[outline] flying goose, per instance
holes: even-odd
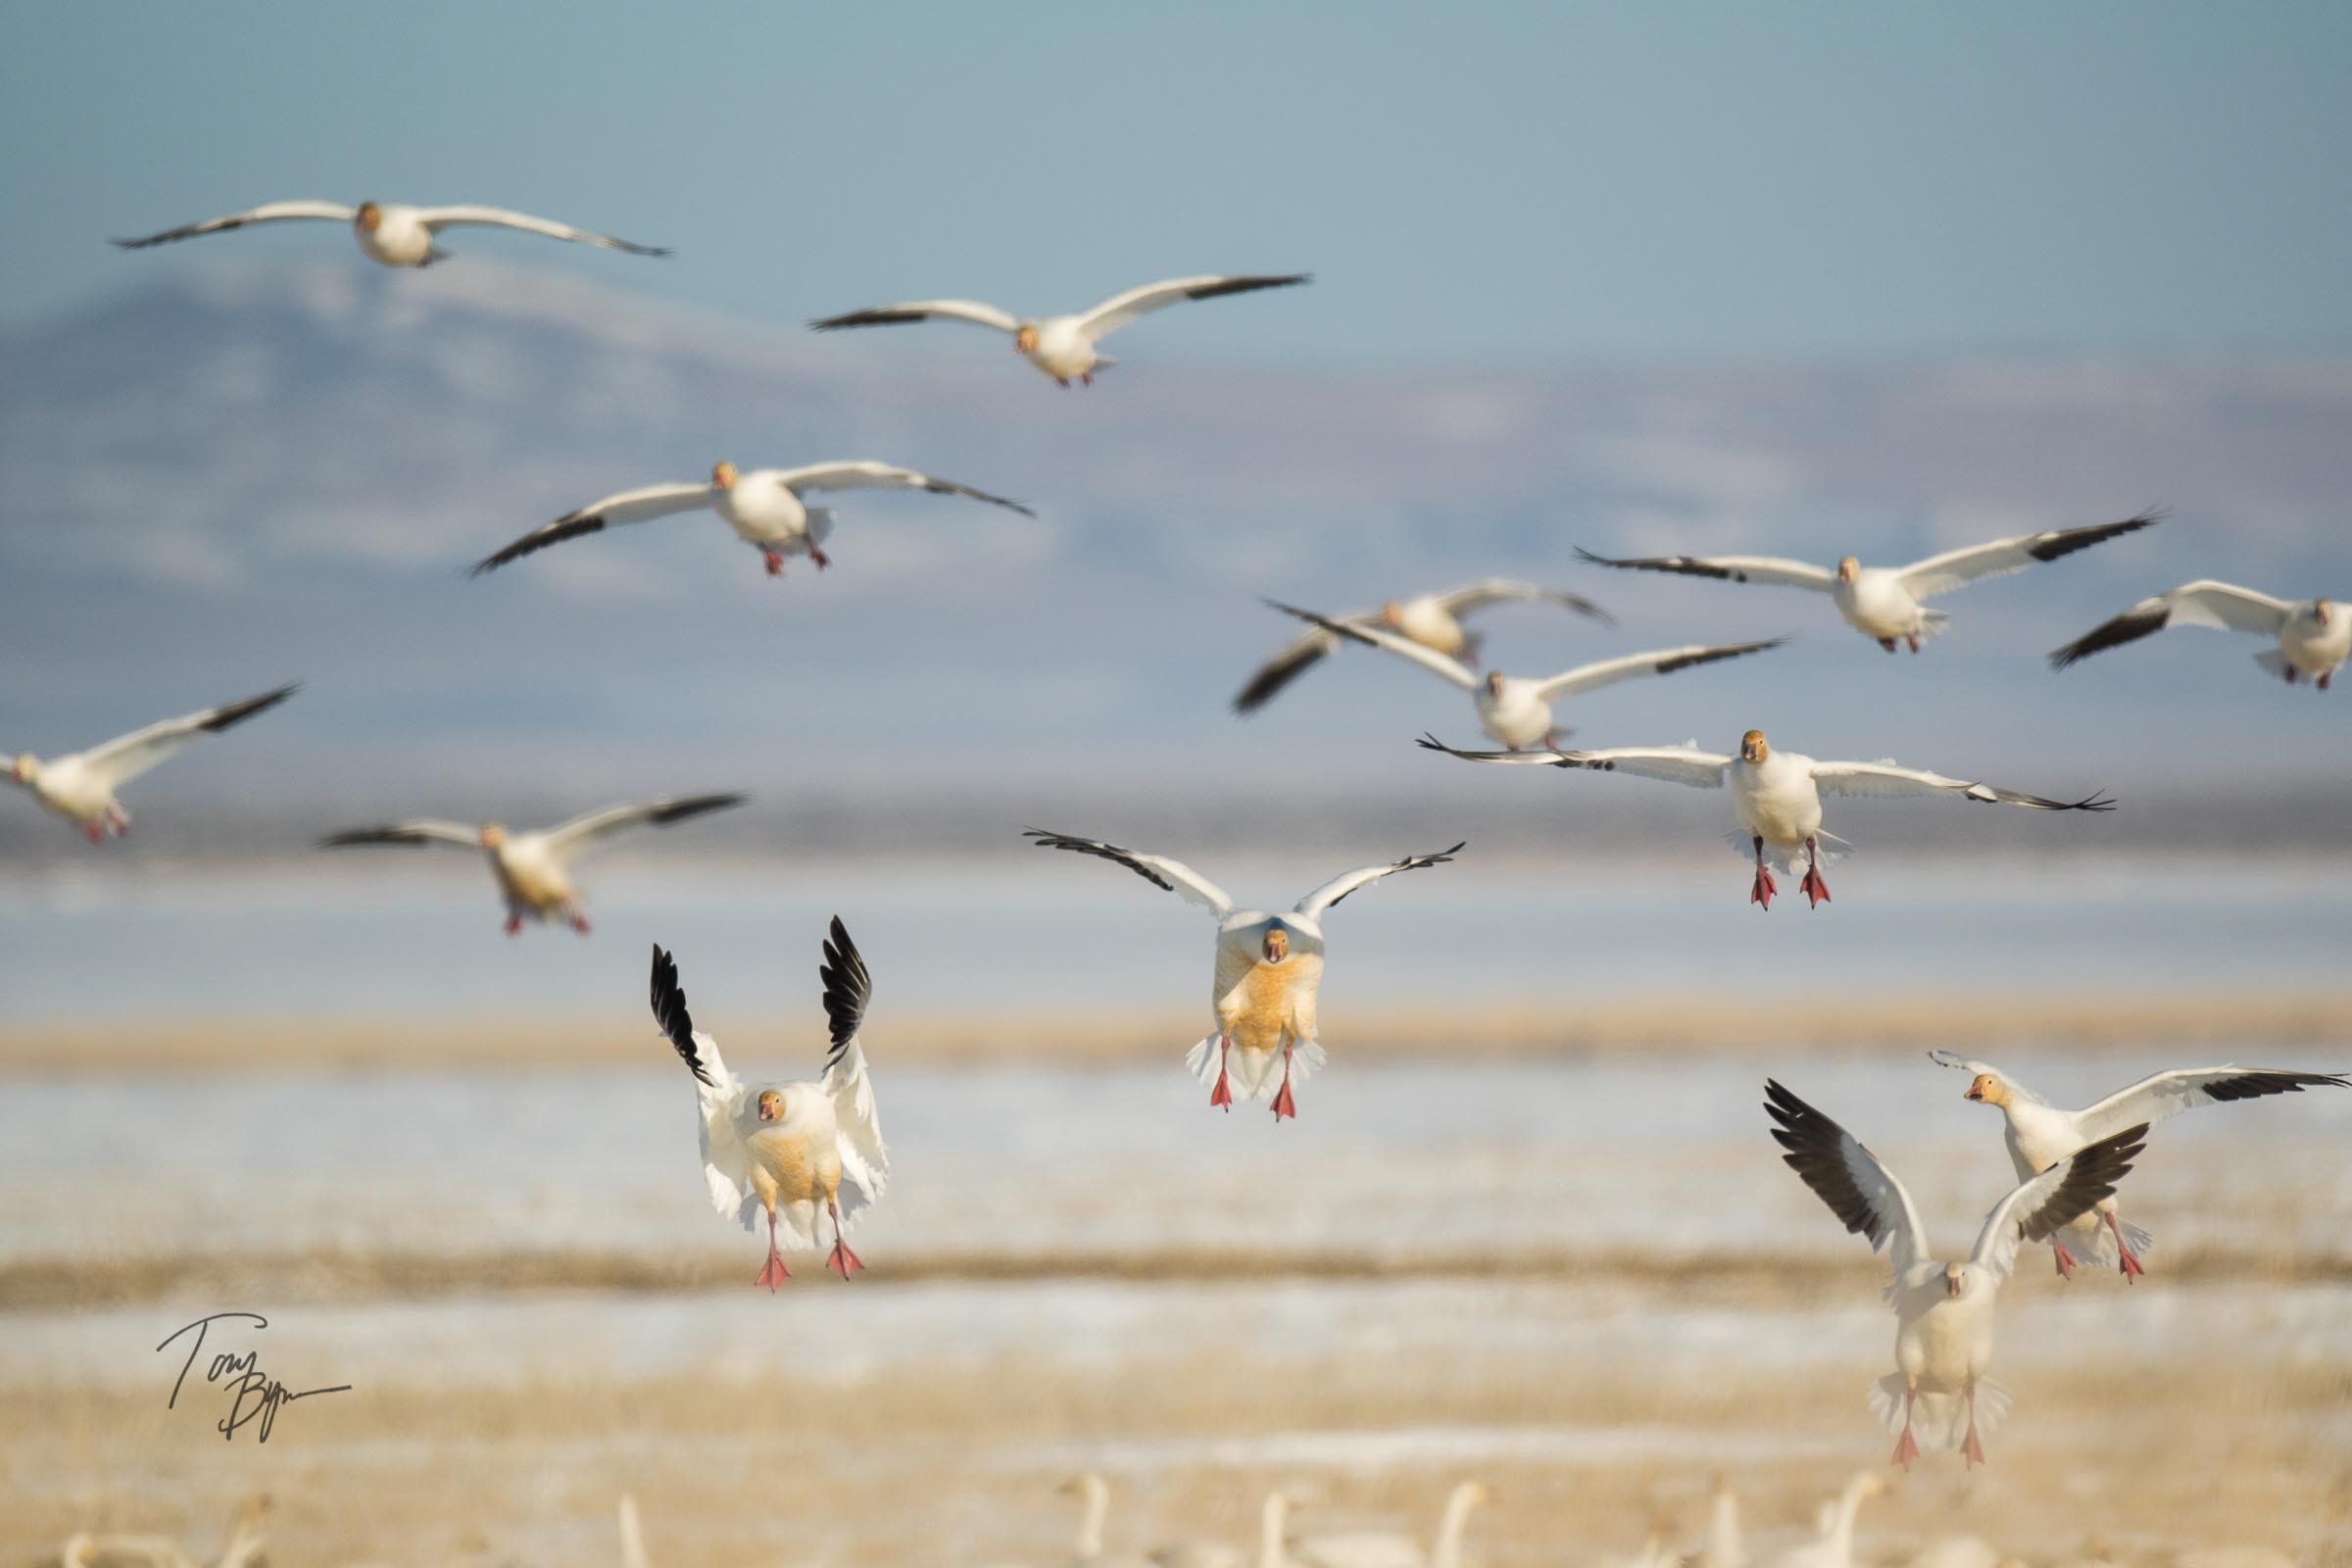
[[[358,246],[369,259],[391,268],[423,268],[448,256],[434,244],[441,230],[452,225],[494,225],[638,255],[666,256],[667,249],[641,245],[521,213],[478,205],[424,207],[365,201],[355,207],[333,202],[302,200],[271,203],[137,238],[112,240],[116,246],[128,251],[262,223],[301,220],[323,220],[351,223]]]
[[[1268,275],[1205,275],[1162,281],[1128,290],[1078,314],[1020,319],[994,306],[965,300],[931,300],[888,305],[810,321],[811,329],[824,331],[944,318],[968,321],[1011,334],[1016,352],[1066,390],[1073,377],[1091,387],[1095,372],[1117,363],[1096,351],[1101,338],[1138,318],[1175,304],[1310,282],[1311,273]]]
[[[1877,1383],[1870,1403],[1897,1438],[1889,1462],[1907,1470],[1924,1439],[1929,1446],[1960,1449],[1969,1467],[1985,1461],[1979,1434],[1992,1432],[2010,1404],[2008,1390],[1985,1376],[1991,1356],[1994,1303],[2023,1240],[2041,1241],[2111,1194],[2142,1148],[2146,1124],[2125,1128],[2088,1145],[2016,1186],[1989,1210],[1969,1256],[1960,1262],[1931,1259],[1913,1200],[1892,1172],[1843,1128],[1773,1080],[1766,1081],[1766,1105],[1785,1161],[1850,1231],[1888,1250],[1891,1276],[1885,1295],[1897,1312],[1896,1371]]]
[[[1592,602],[1577,595],[1545,589],[1532,583],[1499,578],[1489,578],[1450,589],[1385,604],[1379,610],[1354,612],[1332,618],[1353,625],[1379,625],[1433,651],[1475,665],[1482,641],[1460,624],[1463,616],[1494,604],[1510,601],[1552,603],[1614,626],[1614,618]],[[1315,626],[1294,639],[1261,666],[1232,703],[1236,713],[1253,713],[1303,673],[1339,648],[1339,636]]]
[[[2321,690],[2328,690],[2333,673],[2352,656],[2352,614],[2327,597],[2293,603],[2221,581],[2199,580],[2143,601],[2048,656],[2053,669],[2063,670],[2094,654],[2137,640],[2178,624],[2254,633],[2276,638],[2277,648],[2260,651],[2254,657],[2259,666],[2292,684],[2305,677]]]
[[[504,930],[511,937],[520,933],[525,915],[542,924],[561,919],[585,936],[591,926],[577,908],[577,894],[569,876],[569,861],[618,833],[638,825],[664,826],[744,803],[742,794],[718,794],[605,808],[544,830],[512,834],[498,822],[475,826],[431,819],[418,819],[338,832],[319,841],[319,848],[387,845],[414,847],[439,843],[483,850],[509,911]]]
[[[732,462],[719,461],[707,483],[666,483],[616,493],[542,525],[474,564],[475,576],[560,542],[607,528],[710,508],[743,540],[760,550],[768,575],[781,577],[786,557],[806,553],[820,570],[831,564],[822,546],[835,526],[832,510],[806,506],[805,494],[860,488],[912,489],[969,497],[1034,517],[1034,511],[1018,502],[906,468],[871,461],[842,461],[787,469],[739,470]]]
[[[846,1242],[846,1221],[878,1200],[886,1184],[889,1163],[858,1034],[872,986],[862,957],[837,915],[832,920],[819,970],[831,1044],[819,1079],[751,1085],[736,1078],[721,1062],[713,1037],[695,1031],[672,956],[654,945],[651,986],[653,1015],[696,1080],[699,1133],[708,1189],[715,1210],[753,1232],[764,1211],[769,1243],[766,1260],[755,1283],[773,1290],[790,1276],[777,1243],[780,1217],[795,1247],[811,1250],[822,1245],[816,1222],[820,1208],[832,1221],[833,1245],[825,1266],[847,1279],[864,1266]]]
[[[1923,601],[1984,579],[2012,574],[2156,523],[2162,515],[2151,511],[2115,522],[2010,537],[1947,552],[1899,567],[1864,567],[1854,556],[1841,557],[1834,569],[1788,559],[1740,556],[1615,559],[1579,549],[1579,558],[1597,565],[1799,587],[1828,593],[1842,618],[1892,654],[1899,639],[1916,655],[1922,644],[1947,629],[1947,613],[1923,608]]]
[[[1974,1075],[1964,1099],[1999,1107],[2005,1117],[2004,1140],[2021,1180],[2128,1124],[2151,1124],[2204,1105],[2294,1093],[2322,1086],[2352,1087],[2352,1079],[2339,1075],[2231,1065],[2169,1070],[2146,1077],[2080,1111],[2055,1107],[2000,1068],[1948,1051],[1930,1051],[1934,1062]],[[2070,1281],[2079,1250],[2101,1265],[2114,1264],[2131,1280],[2144,1272],[2140,1258],[2154,1243],[2146,1230],[2121,1224],[2112,1195],[2050,1237],[2057,1272]]]
[[[1581,665],[1544,679],[1507,676],[1499,670],[1490,670],[1482,679],[1462,662],[1409,639],[1373,626],[1344,621],[1270,600],[1267,605],[1320,627],[1326,633],[1382,649],[1413,662],[1470,694],[1483,732],[1513,752],[1531,748],[1555,749],[1566,732],[1554,720],[1550,706],[1561,699],[1633,678],[1662,674],[1779,647],[1782,639],[1723,646],[1693,646],[1636,654]]]
[[[1322,914],[1354,891],[1390,875],[1447,862],[1465,846],[1460,842],[1446,851],[1346,872],[1305,895],[1287,914],[1238,906],[1226,893],[1184,864],[1166,857],[1132,851],[1102,841],[1027,828],[1036,846],[1099,857],[1126,866],[1152,883],[1210,911],[1218,919],[1212,986],[1213,1032],[1189,1050],[1185,1066],[1202,1083],[1213,1085],[1209,1104],[1230,1110],[1237,1089],[1244,1100],[1271,1099],[1275,1119],[1297,1116],[1292,1082],[1301,1083],[1326,1060],[1316,1033],[1317,997],[1323,965]],[[1282,1070],[1278,1081],[1272,1071],[1278,1055]]]
[[[1779,888],[1766,863],[1768,858],[1793,872],[1798,852],[1804,852],[1805,874],[1800,886],[1814,908],[1831,898],[1820,867],[1851,846],[1821,830],[1823,791],[1841,796],[1939,796],[2046,810],[2111,811],[2114,803],[2096,795],[2075,802],[2061,802],[1898,766],[1891,762],[1824,761],[1769,748],[1762,730],[1745,731],[1738,757],[1699,751],[1692,741],[1679,747],[1624,748],[1530,754],[1460,751],[1426,735],[1416,744],[1465,760],[1616,771],[1702,788],[1720,788],[1729,780],[1738,831],[1730,842],[1743,857],[1753,853],[1755,870],[1749,901],[1766,908]]]
[[[300,688],[296,682],[243,701],[156,723],[87,750],[43,761],[29,752],[14,757],[8,775],[11,782],[29,790],[40,807],[77,823],[92,845],[102,844],[110,828],[117,837],[127,835],[131,815],[115,795],[118,789],[155,767],[203,735],[219,733],[279,704]]]

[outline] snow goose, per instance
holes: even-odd
[[[2333,672],[2352,656],[2352,612],[2327,597],[2293,603],[2219,581],[2199,580],[2143,601],[2048,656],[2054,669],[2062,670],[2094,654],[2137,640],[2178,624],[2255,633],[2275,638],[2277,646],[2254,655],[2258,665],[2291,684],[2308,677],[2321,691],[2329,688]]]
[[[38,805],[78,824],[93,846],[102,843],[110,828],[120,838],[127,833],[131,815],[116,796],[117,789],[154,768],[202,736],[221,732],[281,703],[299,689],[296,683],[246,700],[153,724],[90,749],[44,761],[27,752],[14,758],[8,776],[12,782],[30,791]]]
[[[1091,855],[1122,864],[1154,885],[1208,909],[1217,920],[1212,988],[1213,1032],[1190,1049],[1185,1063],[1200,1082],[1213,1085],[1209,1103],[1230,1110],[1237,1091],[1244,1101],[1271,1097],[1274,1118],[1296,1117],[1293,1081],[1301,1083],[1326,1060],[1316,1033],[1316,1006],[1324,951],[1321,916],[1352,892],[1390,875],[1448,862],[1463,846],[1346,872],[1302,897],[1287,914],[1238,906],[1226,893],[1187,866],[1166,857],[1128,850],[1105,842],[1027,828],[1037,847]],[[1278,1080],[1272,1070],[1278,1056],[1282,1070]]]
[[[528,533],[474,564],[475,576],[561,542],[608,528],[706,509],[713,510],[738,537],[760,551],[768,576],[781,576],[786,557],[806,553],[820,570],[831,564],[822,546],[835,526],[832,510],[806,506],[807,494],[864,488],[917,490],[969,497],[1033,517],[1036,513],[1021,503],[951,481],[883,463],[862,460],[834,462],[785,469],[740,470],[727,460],[714,465],[709,481],[659,484],[617,493],[567,514]]]
[[[1772,1559],[1771,1568],[1853,1568],[1853,1531],[1861,1502],[1886,1492],[1885,1480],[1874,1472],[1860,1472],[1850,1478],[1835,1501],[1824,1505],[1824,1522],[1818,1539],[1788,1549]]]
[[[1464,1481],[1452,1488],[1446,1496],[1430,1551],[1426,1555],[1412,1537],[1403,1533],[1371,1531],[1328,1534],[1298,1541],[1293,1554],[1307,1568],[1461,1568],[1463,1541],[1472,1509],[1491,1500],[1491,1492],[1482,1482]]]
[[[1737,1496],[1726,1477],[1718,1476],[1713,1483],[1707,1536],[1701,1549],[1690,1559],[1696,1568],[1745,1568],[1749,1560],[1742,1542]]]
[[[1501,602],[1554,603],[1613,626],[1613,617],[1582,596],[1545,589],[1530,582],[1490,578],[1444,591],[1389,602],[1376,611],[1353,612],[1332,618],[1351,624],[1380,626],[1429,649],[1475,665],[1482,641],[1461,625],[1463,615]],[[1261,666],[1232,703],[1235,712],[1247,715],[1264,706],[1297,678],[1339,649],[1339,636],[1315,626],[1294,639]]]
[[[1738,830],[1730,842],[1744,858],[1752,853],[1755,870],[1748,901],[1767,908],[1779,888],[1766,863],[1768,858],[1793,872],[1798,852],[1804,855],[1805,874],[1800,886],[1814,907],[1831,898],[1820,867],[1851,846],[1821,830],[1823,793],[1857,797],[1936,796],[2048,810],[2111,811],[2114,803],[2096,795],[2073,802],[2056,801],[1898,766],[1892,762],[1825,761],[1770,748],[1762,731],[1745,731],[1737,757],[1703,752],[1692,741],[1678,747],[1624,748],[1543,753],[1460,751],[1426,735],[1416,744],[1469,761],[1615,771],[1702,788],[1721,788],[1729,779]]]
[[[1577,554],[1590,564],[1798,587],[1828,593],[1842,619],[1892,653],[1899,639],[1915,654],[1949,624],[1946,612],[1925,609],[1923,601],[1987,578],[2012,574],[2156,523],[2161,514],[2147,512],[2116,522],[2010,537],[1950,551],[1899,567],[1864,567],[1855,556],[1842,557],[1833,569],[1783,558],[1732,556],[1710,557],[1607,558],[1580,549]]]
[[[583,936],[592,929],[577,907],[577,893],[569,875],[570,860],[621,832],[641,825],[663,826],[743,804],[745,795],[718,794],[605,808],[544,830],[514,834],[496,822],[473,826],[440,820],[418,819],[338,832],[318,841],[321,848],[388,845],[412,847],[445,844],[483,850],[509,912],[504,929],[509,936],[520,934],[525,916],[543,924],[563,919]]]
[[[1769,1079],[1766,1106],[1788,1163],[1848,1230],[1888,1250],[1891,1275],[1885,1294],[1897,1312],[1896,1371],[1877,1383],[1869,1403],[1898,1437],[1889,1462],[1907,1470],[1921,1446],[1960,1449],[1969,1467],[1985,1461],[1979,1435],[1994,1430],[2011,1402],[2007,1389],[1985,1376],[1992,1352],[1994,1300],[2024,1240],[2042,1240],[2112,1193],[2142,1147],[2146,1125],[2132,1125],[2082,1149],[2010,1190],[1988,1212],[1969,1257],[1954,1262],[1932,1259],[1909,1193],[1876,1155],[1829,1117]]]
[[[1782,639],[1723,646],[1696,645],[1636,654],[1581,665],[1544,679],[1509,676],[1492,669],[1482,678],[1460,661],[1375,626],[1344,621],[1268,600],[1268,605],[1322,628],[1326,634],[1347,638],[1398,655],[1469,693],[1483,732],[1511,751],[1555,747],[1566,732],[1554,721],[1551,706],[1560,699],[1638,677],[1666,674],[1693,666],[1780,647]]]
[[[878,1200],[886,1182],[889,1163],[858,1034],[872,986],[862,957],[837,915],[832,920],[819,970],[831,1045],[818,1080],[753,1085],[738,1079],[722,1064],[713,1037],[695,1031],[672,956],[654,946],[650,998],[655,1018],[695,1078],[706,1181],[714,1208],[752,1231],[764,1210],[769,1240],[767,1259],[755,1283],[773,1289],[790,1276],[778,1247],[779,1218],[796,1248],[813,1250],[822,1245],[817,1226],[819,1207],[832,1221],[833,1244],[826,1265],[846,1280],[864,1265],[846,1243],[846,1221]]]
[[[632,1494],[623,1492],[617,1503],[617,1521],[622,1568],[650,1568],[650,1561],[645,1549],[638,1508]]]
[[[1096,372],[1117,363],[1097,352],[1097,345],[1108,333],[1145,315],[1181,303],[1308,283],[1312,274],[1203,275],[1157,282],[1131,289],[1077,314],[1021,319],[995,306],[964,300],[929,300],[875,307],[808,322],[817,331],[904,323],[938,318],[967,321],[1011,334],[1015,351],[1065,390],[1074,378],[1091,387]]]
[[[2331,1086],[2352,1088],[2352,1079],[2341,1075],[2230,1065],[2166,1070],[2144,1078],[2080,1111],[2057,1108],[1997,1066],[1938,1049],[1928,1054],[1937,1064],[1973,1074],[1964,1099],[1999,1107],[2004,1116],[2004,1138],[2019,1179],[2024,1179],[2125,1126],[2154,1123],[2192,1108]],[[2112,1195],[2050,1237],[2058,1273],[2071,1280],[2078,1250],[2103,1266],[2113,1264],[2131,1280],[2145,1272],[2140,1259],[2154,1242],[2146,1230],[2121,1224]]]
[[[643,256],[668,256],[665,248],[646,246],[516,212],[478,205],[416,206],[364,201],[356,207],[334,202],[301,200],[270,203],[136,238],[112,240],[120,249],[138,249],[257,224],[317,219],[350,223],[359,247],[369,259],[391,268],[423,268],[447,257],[434,243],[442,229],[457,225],[494,225]]]

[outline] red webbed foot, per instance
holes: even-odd
[[[2128,1248],[2121,1249],[2119,1267],[2129,1282],[2134,1281],[2145,1272],[2143,1265]]]
[[[94,846],[103,844],[105,837],[105,828],[99,823],[84,823],[83,831],[89,843]]]
[[[1898,1437],[1889,1460],[1890,1465],[1907,1471],[1913,1461],[1918,1457],[1920,1450],[1914,1439],[1910,1425],[1906,1423]]]
[[[1800,889],[1808,898],[1810,907],[1816,907],[1822,903],[1831,902],[1831,895],[1826,883],[1816,868],[1809,867],[1800,884]]]
[[[784,575],[784,563],[781,555],[773,551],[762,550],[761,554],[764,565],[765,575],[780,578]]]
[[[829,557],[819,548],[812,543],[808,546],[808,553],[812,562],[817,568],[821,570],[829,568],[830,563]]]
[[[1968,1469],[1988,1462],[1979,1440],[1973,1416],[1966,1432],[1962,1449]]]
[[[1297,1118],[1297,1112],[1290,1083],[1287,1074],[1274,1100],[1272,1109],[1277,1122],[1285,1118]]]
[[[756,1286],[764,1286],[772,1292],[791,1276],[779,1251],[771,1247],[766,1261],[755,1282]]]
[[[2078,1260],[2068,1248],[2062,1243],[2053,1242],[2053,1252],[2057,1273],[2065,1280],[2070,1282]]]
[[[1751,888],[1749,903],[1761,905],[1768,912],[1772,898],[1777,894],[1777,883],[1769,870],[1759,864]]]
[[[587,919],[575,913],[570,918],[569,922],[575,933],[584,936],[591,934],[592,927]]]
[[[1230,1111],[1233,1101],[1228,1075],[1221,1067],[1209,1101],[1212,1107],[1222,1107]]]
[[[505,934],[512,938],[519,935],[522,929],[523,922],[519,914],[511,914],[503,928]]]
[[[846,1241],[837,1237],[836,1244],[828,1258],[827,1268],[839,1274],[845,1281],[854,1273],[861,1270],[865,1267],[856,1253],[847,1247]]]

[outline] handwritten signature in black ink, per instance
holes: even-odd
[[[240,1354],[224,1351],[214,1353],[205,1372],[205,1381],[221,1386],[230,1396],[229,1413],[216,1425],[225,1440],[232,1440],[240,1428],[258,1421],[257,1441],[267,1444],[279,1409],[294,1401],[319,1395],[350,1391],[350,1384],[293,1392],[259,1369],[257,1349]],[[158,1353],[193,1329],[195,1336],[167,1405],[173,1409],[186,1377],[202,1353],[211,1325],[224,1319],[249,1319],[256,1329],[268,1328],[268,1319],[259,1313],[231,1311],[207,1315],[177,1330],[155,1348]]]

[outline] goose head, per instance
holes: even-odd
[[[1741,737],[1740,756],[1743,761],[1751,764],[1762,763],[1770,754],[1765,734],[1759,729],[1750,729]]]
[[[477,835],[477,841],[481,848],[491,851],[499,850],[509,842],[508,832],[503,825],[496,823],[487,823],[480,828]]]
[[[1490,670],[1485,681],[1485,687],[1490,698],[1499,700],[1503,694],[1505,678],[1500,670]]]
[[[1968,1275],[1965,1265],[1959,1262],[1949,1262],[1945,1267],[1947,1294],[1950,1298],[1959,1298],[1964,1292],[1968,1283]]]
[[[1270,964],[1278,964],[1286,959],[1290,952],[1290,939],[1287,930],[1281,926],[1277,925],[1267,931],[1262,942],[1262,952],[1265,961]]]
[[[1991,1073],[1980,1073],[1973,1079],[1963,1099],[1998,1106],[2006,1105],[2010,1100],[2010,1093],[2001,1080]]]
[[[737,467],[731,461],[721,460],[713,465],[710,479],[710,488],[719,492],[731,492],[737,483],[738,473]]]
[[[355,224],[362,232],[372,233],[378,229],[382,220],[382,210],[378,204],[370,200],[361,203],[355,214]]]
[[[1391,601],[1384,604],[1379,613],[1379,618],[1382,623],[1393,628],[1401,627],[1401,606],[1396,602]]]
[[[29,782],[37,770],[38,761],[33,754],[25,753],[16,757],[11,763],[9,776],[13,782],[22,783]]]
[[[2331,624],[2333,610],[2331,602],[2324,597],[2315,601],[2313,608],[2313,616],[2322,627]]]
[[[1027,355],[1033,353],[1038,346],[1040,336],[1037,324],[1024,322],[1015,329],[1013,343],[1017,354]]]
[[[1838,561],[1837,570],[1838,579],[1842,582],[1854,582],[1857,578],[1860,570],[1858,559],[1852,556],[1844,556]]]
[[[785,1101],[782,1091],[774,1089],[768,1089],[760,1092],[757,1099],[756,1105],[758,1119],[763,1122],[777,1121],[783,1119],[785,1112]]]

